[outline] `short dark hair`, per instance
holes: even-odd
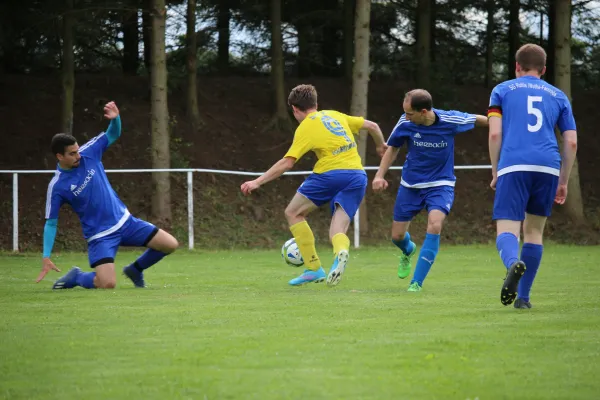
[[[420,111],[424,109],[429,111],[433,108],[433,103],[431,94],[427,90],[421,89],[415,89],[406,93],[404,100],[409,102],[412,110],[416,111]]]
[[[297,86],[293,88],[288,97],[288,105],[296,107],[302,111],[306,111],[313,108],[317,108],[317,93],[316,89],[313,85],[307,84],[303,84]]]
[[[546,65],[546,60],[547,56],[545,50],[541,46],[534,44],[526,44],[521,46],[516,53],[515,58],[516,62],[520,65],[523,70],[527,72],[528,71],[535,70],[541,74],[543,70]]]
[[[54,155],[59,154],[64,154],[67,147],[76,144],[77,140],[72,135],[64,133],[59,133],[54,135],[51,142],[51,150]]]

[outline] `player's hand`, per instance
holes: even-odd
[[[119,115],[119,110],[114,102],[108,102],[104,107],[104,117],[111,120],[117,118]]]
[[[377,154],[381,157],[383,157],[388,147],[389,146],[385,143],[382,144],[376,147]]]
[[[243,183],[241,186],[241,190],[244,195],[248,195],[253,191],[259,188],[260,184],[255,181],[257,180],[251,180],[253,181],[248,181]]]
[[[372,187],[375,192],[383,191],[383,190],[387,189],[388,185],[388,182],[383,178],[375,177],[372,183]]]
[[[57,267],[55,265],[50,259],[51,258],[43,258],[42,265],[42,269],[36,280],[36,283],[39,283],[47,274],[50,270],[53,270],[57,272],[61,272],[61,270]]]
[[[567,195],[567,184],[559,184],[557,188],[557,190],[554,202],[561,205],[565,203]]]
[[[496,186],[498,178],[496,174],[493,174],[493,176],[492,180],[490,184],[490,186],[492,190],[496,190]]]

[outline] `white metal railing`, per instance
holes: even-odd
[[[193,173],[207,173],[222,174],[242,176],[261,176],[263,172],[234,171],[228,170],[204,169],[187,169],[110,169],[105,171],[108,173],[149,173],[158,172],[187,173],[188,231],[188,248],[193,250],[194,246],[193,187]],[[18,223],[19,219],[18,206],[18,183],[20,174],[53,174],[57,170],[0,170],[0,174],[12,174],[13,178],[12,193],[12,197],[13,249],[14,253],[19,251],[19,236]],[[360,244],[360,233],[359,212],[357,212],[353,220],[354,228],[354,247],[358,248]],[[454,166],[455,170],[470,170],[491,169],[491,165],[466,165],[462,166]],[[290,171],[283,175],[309,175],[313,171]],[[365,170],[370,171],[379,169],[377,166],[366,166]],[[389,170],[401,170],[402,166],[392,166]]]

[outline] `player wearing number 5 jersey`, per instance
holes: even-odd
[[[493,176],[491,187],[496,190],[492,218],[497,221],[497,250],[507,270],[507,274],[501,290],[501,301],[505,306],[513,303],[518,295],[514,308],[531,308],[530,290],[541,261],[543,249],[542,239],[546,218],[550,216],[553,203],[563,204],[566,200],[568,179],[576,156],[577,144],[576,127],[569,99],[561,90],[539,79],[545,72],[546,53],[541,47],[533,44],[525,44],[516,53],[516,79],[499,84],[492,91],[488,113],[489,123],[489,148]],[[555,133],[556,126],[563,137],[562,161]],[[518,239],[523,221],[524,242],[520,257]]]
[[[326,203],[330,203],[332,217],[329,234],[333,245],[334,261],[327,278],[327,285],[334,286],[339,283],[347,263],[350,241],[346,234],[351,220],[357,211],[366,191],[367,177],[362,165],[354,136],[362,128],[367,129],[376,144],[378,154],[383,155],[387,147],[378,124],[360,117],[355,117],[331,110],[317,111],[317,90],[311,85],[299,85],[292,90],[288,98],[288,104],[292,107],[294,115],[300,124],[296,130],[292,146],[283,158],[256,180],[246,182],[241,185],[242,192],[247,195],[269,181],[274,180],[293,167],[295,163],[305,154],[310,151],[314,152],[318,160],[314,167],[313,172],[303,183],[285,210],[285,215],[305,263],[307,269],[298,277],[288,283],[295,286],[311,282],[321,282],[325,280],[326,275],[316,251],[314,234],[305,219],[308,214]]]

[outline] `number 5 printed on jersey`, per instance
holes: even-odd
[[[535,107],[534,103],[542,102],[542,96],[528,96],[527,101],[527,106],[528,114],[535,116],[536,120],[535,126],[528,124],[528,132],[536,132],[540,130],[542,126],[543,120],[542,113],[540,109]]]

